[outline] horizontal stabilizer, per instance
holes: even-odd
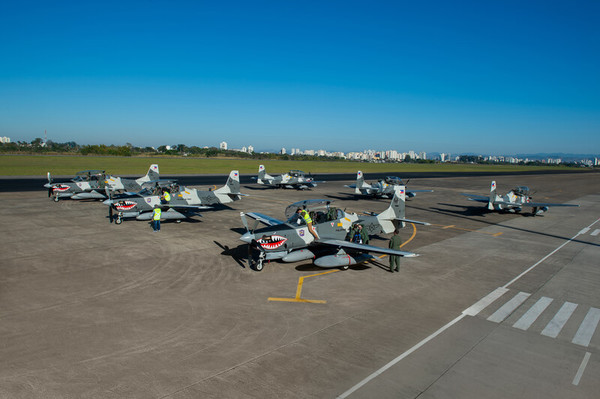
[[[426,222],[419,221],[403,218],[398,218],[394,220],[396,220],[402,222],[417,224],[424,225],[431,225],[430,223]]]

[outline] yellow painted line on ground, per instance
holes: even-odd
[[[417,229],[416,230],[416,225],[413,223],[411,223],[411,224],[413,228],[413,232],[410,238],[405,242],[402,243],[400,247],[401,248],[403,247],[411,241],[413,240],[416,235]],[[380,259],[386,256],[389,256],[386,254],[384,254],[378,257]]]
[[[442,229],[447,229],[457,227],[454,225],[450,225],[442,227]]]
[[[326,300],[309,300],[301,298],[301,293],[304,280],[306,278],[318,276],[332,273],[341,271],[338,269],[332,270],[316,274],[305,276],[300,277],[298,284],[295,298],[279,298],[269,297],[268,300],[271,301],[299,302],[310,303],[326,303]]]
[[[269,297],[268,300],[271,301],[292,302],[313,303],[319,303],[323,304],[327,302],[324,300],[310,300],[301,298],[301,293],[303,284],[305,278],[314,277],[328,274],[341,271],[340,269],[336,269],[320,273],[304,276],[300,277],[298,282],[296,294],[295,298],[285,298]],[[417,233],[417,229],[414,223],[410,223],[413,228],[413,232],[410,238],[406,241],[400,246],[401,248],[413,240]],[[380,259],[386,256],[386,254],[379,256]]]

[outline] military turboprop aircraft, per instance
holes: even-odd
[[[398,185],[390,205],[386,210],[377,215],[364,216],[346,212],[330,206],[331,200],[311,200],[294,203],[286,208],[286,222],[258,213],[241,213],[242,221],[247,231],[239,239],[250,244],[251,266],[258,271],[263,270],[263,260],[280,259],[285,262],[292,262],[313,259],[315,265],[324,268],[340,267],[347,270],[348,266],[374,259],[369,253],[374,253],[414,257],[419,254],[344,241],[348,231],[353,224],[362,224],[369,234],[391,233],[398,226],[408,222],[428,225],[428,223],[405,219],[405,196],[404,187]],[[305,208],[310,214],[320,239],[315,239],[310,233],[304,219],[295,212],[300,207]],[[249,229],[246,215],[256,220],[253,229]],[[256,230],[259,221],[269,227]]]
[[[143,191],[136,195],[126,195],[108,199],[103,203],[109,206],[109,219],[111,223],[114,218],[115,224],[121,224],[124,218],[135,218],[139,220],[152,220],[154,206],[158,206],[165,211],[161,213],[161,220],[179,220],[196,215],[199,210],[211,208],[210,205],[231,203],[246,195],[239,192],[240,185],[238,171],[231,171],[226,184],[221,188],[211,191],[203,191],[191,188],[179,187],[176,182],[164,187],[159,187],[157,182],[144,183],[153,192]],[[163,191],[170,192],[171,201],[166,201],[160,196]]]
[[[106,172],[102,170],[85,170],[76,173],[76,175],[71,182],[61,183],[53,183],[50,172],[47,173],[48,181],[43,187],[48,188],[48,196],[53,198],[56,203],[60,198],[83,199],[102,199],[106,198],[104,191],[105,191]]]
[[[493,211],[505,211],[513,213],[517,213],[521,211],[523,207],[530,207],[532,211],[532,216],[540,215],[548,210],[550,206],[580,207],[576,204],[545,203],[539,202],[533,202],[529,188],[525,186],[521,186],[514,188],[505,195],[496,195],[496,181],[491,181],[490,196],[476,195],[465,193],[460,194],[467,196],[469,200],[478,202],[487,203],[487,209]]]
[[[365,183],[362,171],[358,171],[356,184],[348,185],[344,186],[346,187],[355,189],[355,194],[360,194],[374,197],[387,198],[392,197],[396,186],[405,186],[405,183],[399,177],[393,176],[389,176],[376,182],[371,184]],[[417,192],[433,192],[433,190],[406,190],[406,196],[410,198],[415,197]]]
[[[137,179],[130,179],[113,176],[107,176],[105,183],[109,189],[113,192],[119,191],[131,193],[136,193],[142,190],[144,183],[159,180],[160,177],[159,172],[159,168],[157,164],[152,164],[149,169],[146,175],[141,177]]]
[[[300,170],[290,170],[289,172],[279,176],[272,176],[266,173],[265,165],[260,165],[259,168],[257,180],[258,184],[282,188],[308,189],[317,186],[317,184],[311,176]]]

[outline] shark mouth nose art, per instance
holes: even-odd
[[[283,245],[287,240],[285,237],[277,235],[272,235],[270,236],[264,236],[260,239],[256,241],[262,246],[260,247],[262,247],[269,250],[275,249]]]
[[[54,191],[57,191],[61,192],[69,190],[70,187],[65,185],[56,185],[52,187],[53,192]]]
[[[120,211],[125,211],[130,210],[136,207],[136,202],[130,201],[122,201],[120,202],[115,204],[115,208]]]

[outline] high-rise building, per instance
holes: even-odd
[[[227,150],[228,148],[227,143],[223,141],[223,142],[220,143],[219,148],[222,150]]]

